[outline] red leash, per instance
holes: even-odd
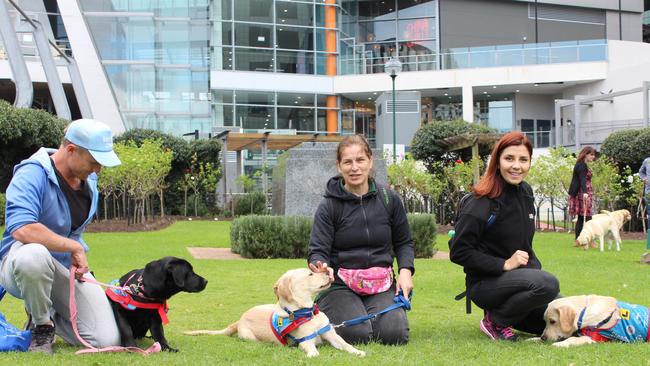
[[[70,294],[69,299],[70,319],[73,330],[76,337],[82,345],[86,347],[86,349],[78,350],[75,354],[79,355],[81,354],[107,352],[129,352],[142,354],[144,357],[161,351],[161,346],[157,341],[153,345],[146,349],[141,349],[137,347],[131,347],[113,346],[102,348],[96,348],[82,338],[78,332],[77,321],[78,310],[77,309],[75,297],[75,274],[77,270],[76,266],[71,266],[69,276],[69,286]],[[87,282],[112,288],[122,289],[120,287],[101,283],[96,280],[82,277],[79,281]]]

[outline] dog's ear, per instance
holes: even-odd
[[[189,271],[190,267],[183,261],[180,260],[176,261],[169,261],[167,268],[172,277],[173,280],[176,285],[181,288],[184,288],[187,275]]]
[[[293,293],[291,288],[292,282],[292,276],[283,276],[274,284],[274,292],[276,296],[281,303],[293,303],[294,301]]]
[[[557,308],[558,313],[559,317],[560,328],[563,333],[568,334],[572,333],[574,326],[574,321],[576,316],[576,312],[571,307],[567,306],[562,306]]]

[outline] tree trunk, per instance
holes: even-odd
[[[198,193],[195,189],[194,192],[194,216],[197,217],[198,217],[198,207],[197,209],[198,203]]]
[[[159,192],[160,204],[160,217],[163,218],[164,218],[164,206],[163,193],[163,189],[161,188]]]
[[[186,187],[184,190],[184,216],[187,216],[187,193],[188,189]]]
[[[553,230],[556,231],[557,231],[556,226],[556,224],[554,212],[554,200],[551,196],[551,201],[550,199],[551,204],[551,208],[552,222]]]

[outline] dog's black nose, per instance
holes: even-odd
[[[542,342],[543,341],[546,341],[547,339],[546,335],[543,334],[541,337]]]

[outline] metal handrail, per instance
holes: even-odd
[[[7,0],[23,17],[34,29],[37,29],[38,27],[28,15],[16,4],[14,0]],[[48,42],[59,54],[62,57],[69,63],[72,63],[71,59],[50,39],[48,37]]]

